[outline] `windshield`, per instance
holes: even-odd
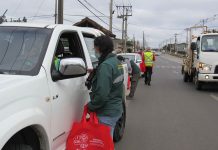
[[[0,27],[0,73],[3,74],[27,75],[37,75],[38,73],[43,60],[46,49],[48,42],[48,40],[51,34],[51,30],[49,29],[32,28],[20,27]]]
[[[122,55],[123,57],[128,59],[131,60],[135,61],[135,56],[133,55]]]
[[[211,35],[207,36],[203,36],[202,39],[202,51],[207,52],[218,52],[218,36],[216,35]]]
[[[94,38],[88,37],[84,37],[87,48],[92,62],[94,69],[96,67],[98,63],[98,59],[95,55],[94,44]]]

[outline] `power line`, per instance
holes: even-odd
[[[77,1],[82,5],[90,12],[96,17],[104,23],[109,26],[109,24],[99,17],[91,10],[83,3],[79,0]],[[121,30],[113,27],[113,29],[120,31],[121,31]]]
[[[73,23],[72,22],[72,21],[67,19],[63,19],[65,21]]]
[[[42,0],[36,12],[35,16],[37,16],[39,12],[39,11],[43,5],[45,1],[46,0]],[[34,20],[34,17],[31,19]]]
[[[23,1],[24,0],[20,0],[20,1],[16,8],[12,14],[14,15],[20,7]]]
[[[91,4],[85,0],[84,0],[86,3],[96,11],[104,16],[107,16],[105,14],[98,10]]]
[[[27,18],[32,18],[35,17],[33,18],[37,17],[35,18],[40,17],[54,17],[54,15],[52,14],[48,15],[37,15],[31,16],[27,16]]]
[[[131,2],[129,1],[131,0],[128,0],[129,5],[132,6]]]
[[[29,16],[29,17],[24,17],[29,20],[32,19],[34,17],[34,18],[38,18],[38,19],[47,19],[47,18],[53,18],[54,17],[54,15],[40,15],[40,16]],[[10,18],[10,19],[17,19],[17,18]],[[19,19],[19,18],[18,19]]]
[[[79,17],[95,17],[97,16],[92,16],[80,15],[75,15],[67,14],[63,14],[66,16]],[[99,16],[97,17],[101,17],[106,18],[104,17],[109,18],[109,16]]]

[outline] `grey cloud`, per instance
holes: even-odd
[[[197,23],[201,19],[213,16],[214,14],[218,14],[217,8],[218,4],[218,0],[181,0],[183,1],[175,0],[155,0],[151,1],[145,0],[130,0],[133,6],[133,16],[128,18],[128,33],[130,38],[135,34],[136,39],[141,40],[142,38],[142,31],[145,31],[148,41],[151,46],[157,47],[159,43],[165,39],[172,37],[174,33],[178,33],[182,32],[184,28],[189,27]],[[13,17],[18,17],[40,15],[50,15],[54,14],[54,0],[10,0],[6,1],[2,1],[1,6],[0,13],[3,13],[6,8],[10,9],[6,15]],[[87,10],[76,0],[64,0],[65,4],[65,14],[91,16],[93,15]],[[86,0],[106,15],[109,16],[109,0],[105,1],[99,0]],[[66,24],[71,24],[79,21],[85,17],[79,16],[72,16],[66,15],[65,19],[70,21],[65,21]],[[52,17],[46,18],[39,18],[35,17],[31,22],[39,22],[54,23],[54,17],[50,16]],[[114,26],[121,29],[121,19],[118,19],[117,16],[116,7],[114,6],[115,13],[113,17]],[[91,18],[107,28],[108,26],[95,17],[91,17]],[[208,23],[209,26],[217,26],[218,21]],[[122,0],[115,0],[115,4],[122,4]],[[121,32],[114,30],[118,37],[121,37]],[[109,22],[107,17],[102,18],[105,22]],[[92,9],[96,14],[100,15],[100,14]],[[83,2],[85,0],[80,0]],[[183,38],[181,35],[181,39]]]

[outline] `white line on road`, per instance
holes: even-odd
[[[210,94],[210,97],[214,99],[214,100],[218,102],[218,96],[213,95],[215,94]]]
[[[173,71],[174,74],[179,74],[179,72],[177,71]]]
[[[180,66],[165,66],[163,65],[161,66],[157,65],[159,66],[154,66],[155,68],[160,69],[180,69],[182,67]]]

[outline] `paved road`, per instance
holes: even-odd
[[[202,91],[196,91],[194,85],[191,83],[183,83],[181,74],[180,73],[180,66],[181,60],[171,56],[165,55],[163,56],[157,57],[157,61],[155,67],[153,77],[152,86],[150,87],[144,85],[143,80],[140,81],[134,100],[129,100],[128,103],[126,132],[122,141],[116,144],[116,150],[218,150],[218,90],[213,87],[208,90]]]

